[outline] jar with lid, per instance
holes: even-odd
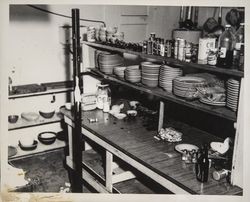
[[[109,108],[110,108],[111,104],[111,91],[108,84],[97,84],[97,91],[96,98],[97,108],[102,109],[104,109],[104,105],[105,106],[105,110]],[[106,106],[108,105],[109,107]]]

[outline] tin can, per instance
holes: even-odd
[[[166,40],[165,51],[165,56],[170,57],[172,56],[172,41],[170,40]]]
[[[174,58],[177,59],[178,59],[178,43],[179,45],[178,40],[179,42],[180,38],[176,38],[175,40],[174,47]]]
[[[218,181],[219,180],[220,180],[227,177],[228,175],[228,173],[229,171],[225,169],[223,169],[219,171],[214,171],[213,174],[213,178]]]
[[[207,64],[207,60],[208,54],[210,50],[210,49],[214,49],[215,48],[215,44],[216,40],[215,38],[200,38],[199,41],[198,58],[198,63],[201,64]]]
[[[147,54],[147,45],[148,41],[146,40],[143,41],[142,49],[142,53]]]
[[[217,61],[217,49],[210,49],[209,54],[208,52],[207,62],[208,64],[213,66],[216,65]]]
[[[185,42],[186,44],[185,39],[179,39],[178,42],[178,58],[177,56],[178,60],[183,61],[185,60]]]
[[[148,40],[147,43],[147,54],[152,55],[153,53],[153,42],[150,40]]]
[[[191,55],[192,57],[191,51],[191,47],[192,47],[191,43],[186,43],[185,52],[185,62],[191,62]]]

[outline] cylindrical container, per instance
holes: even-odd
[[[216,39],[214,38],[200,38],[199,40],[198,57],[198,63],[201,64],[207,64],[207,60],[208,54],[210,50],[210,49],[214,49],[215,47]]]
[[[153,48],[152,50],[153,46],[153,42],[150,40],[148,40],[147,43],[147,54],[152,55],[153,53]]]
[[[180,38],[176,38],[175,40],[174,47],[174,58],[177,59],[178,59],[178,43],[179,45],[178,40],[179,42]]]
[[[227,177],[229,172],[228,170],[224,169],[223,169],[219,171],[214,171],[212,175],[213,175],[213,179],[217,180],[218,181]]]
[[[165,48],[164,39],[161,39],[160,46],[160,54],[161,56],[165,56]]]
[[[192,57],[191,50],[191,46],[192,48],[191,43],[186,43],[185,52],[185,62],[191,62],[191,55]]]
[[[165,51],[165,56],[170,57],[172,56],[172,44],[171,40],[166,40]]]
[[[208,64],[213,66],[216,65],[217,61],[217,49],[210,49],[209,54],[208,52],[207,62]]]
[[[102,109],[104,109],[104,104],[107,103],[108,103],[110,107],[111,105],[111,92],[108,84],[98,84],[97,87],[98,87],[97,92],[97,99],[96,97],[97,108]],[[107,107],[107,105],[105,109],[106,111]]]
[[[147,40],[144,40],[143,42],[142,49],[142,53],[147,54],[147,42],[148,44]]]
[[[185,39],[179,39],[178,42],[178,57],[177,55],[178,60],[183,61],[185,60],[185,42],[186,44]]]
[[[93,27],[88,27],[87,30],[87,41],[91,42],[95,42],[96,35],[95,32],[95,28]]]

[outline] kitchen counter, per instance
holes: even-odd
[[[182,123],[168,123],[173,127],[183,133],[182,141],[178,143],[171,143],[159,141],[153,137],[157,134],[157,130],[148,130],[145,123],[145,117],[138,116],[134,119],[119,120],[107,113],[105,113],[101,110],[92,110],[94,111],[82,112],[82,131],[83,135],[100,145],[110,153],[120,158],[172,192],[176,194],[191,194],[214,195],[229,195],[242,194],[242,189],[236,186],[232,186],[224,179],[220,181],[215,181],[211,176],[213,169],[211,167],[208,182],[204,183],[200,183],[196,178],[194,168],[194,164],[187,164],[181,160],[181,154],[175,150],[175,146],[180,143],[188,143],[200,146],[202,142],[222,141],[221,139],[198,129],[186,125]],[[70,126],[74,127],[73,117],[71,112],[63,108],[60,110],[64,115],[65,122]],[[88,118],[97,118],[98,122],[90,124]]]

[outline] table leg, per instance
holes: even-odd
[[[113,171],[112,166],[113,158],[113,154],[106,150],[106,167],[105,171],[106,169],[105,173],[106,171],[105,175],[106,173],[105,177],[106,178],[105,180],[105,184],[107,189],[111,194],[112,192],[112,188],[113,190],[112,183],[112,173]]]
[[[164,117],[164,102],[162,101],[160,101],[159,117],[158,127],[158,131],[163,127]]]

